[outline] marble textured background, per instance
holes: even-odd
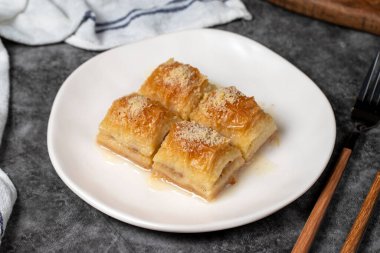
[[[109,217],[88,205],[67,188],[54,171],[48,156],[46,144],[46,133],[49,114],[55,95],[65,78],[81,64],[97,54],[63,44],[35,47],[29,47],[6,41],[5,45],[9,52],[11,64],[11,87],[10,112],[0,153],[0,165],[13,181],[18,190],[19,196],[0,248],[0,252],[46,252],[53,251],[78,252],[289,252],[297,238],[332,168],[332,162],[317,182],[308,192],[288,206],[268,217],[256,222],[236,228],[212,233],[194,234],[174,234],[151,231],[129,225]],[[215,28],[235,32],[256,40],[281,55],[303,71],[321,88],[332,104],[337,119],[337,141],[332,161],[336,159],[345,134],[351,128],[349,113],[375,51],[380,49],[380,38],[373,35],[336,26],[288,12],[263,1],[245,1],[246,5],[255,18],[251,21],[237,21]],[[359,141],[313,246],[312,252],[338,252],[364,199],[376,172],[380,167],[380,127],[376,127]],[[360,249],[363,252],[380,252],[380,204],[378,204]]]

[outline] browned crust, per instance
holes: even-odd
[[[161,146],[160,150],[172,155],[176,155],[190,164],[192,160],[197,166],[196,170],[200,173],[204,173],[211,174],[215,164],[220,157],[225,155],[228,152],[234,152],[241,154],[238,148],[233,146],[229,142],[229,140],[218,133],[219,136],[226,140],[219,144],[213,145],[209,145],[200,141],[192,141],[184,139],[178,137],[177,132],[181,130],[185,121],[178,122],[173,124],[169,132]],[[159,155],[161,151],[157,151],[157,155]],[[193,121],[191,124],[195,124]]]
[[[263,117],[264,113],[253,97],[248,97],[241,93],[240,94],[235,102],[233,103],[226,101],[222,109],[213,105],[210,101],[216,98],[218,90],[226,89],[232,87],[226,87],[224,88],[220,88],[214,89],[206,94],[201,101],[196,109],[190,114],[190,119],[204,124],[223,133],[227,131],[240,132],[244,132]]]
[[[203,126],[195,122],[181,121],[176,123],[172,125],[168,135],[168,141],[172,149],[182,150],[186,147],[188,147],[188,150],[184,150],[185,152],[195,156],[199,156],[203,152],[214,153],[218,151],[223,151],[227,150],[231,148],[230,139],[223,136],[211,128]],[[192,126],[190,125],[199,126],[209,129],[215,133],[219,139],[220,137],[220,142],[216,144],[212,144],[205,142],[208,140],[202,141],[203,140],[196,141],[185,139],[180,137],[180,132],[187,128],[187,125]],[[191,135],[190,131],[188,135]]]
[[[168,121],[171,122],[176,116],[157,102],[145,97],[147,105],[141,110],[141,112],[135,115],[131,115],[130,111],[131,109],[128,104],[129,100],[137,96],[144,97],[136,93],[131,94],[120,98],[114,101],[100,125],[100,129],[116,128],[124,134],[132,134],[136,137],[140,137],[148,140],[149,141],[153,140],[159,128],[163,127]]]
[[[140,166],[148,170],[150,170],[152,166],[152,157],[147,157],[143,155],[136,150],[126,147],[123,145],[119,143],[112,137],[108,135],[101,132],[97,135],[97,143],[107,148],[113,152],[122,156],[134,162]]]
[[[276,129],[276,125],[270,115],[264,112],[256,102],[253,97],[248,97],[239,92],[239,96],[234,103],[226,101],[222,108],[214,106],[214,104],[210,102],[217,96],[217,90],[227,89],[232,87],[228,87],[224,88],[217,88],[206,94],[195,110],[190,114],[190,119],[212,128],[219,132],[225,136],[232,138],[232,144],[239,147],[241,150],[245,159],[249,160],[260,147],[273,133]],[[257,133],[260,137],[252,140],[249,148],[239,145],[239,140],[246,136],[250,136],[251,133]]]
[[[207,89],[208,85],[207,78],[201,74],[199,70],[187,64],[185,64],[169,59],[168,61],[158,66],[147,79],[140,89],[139,92],[153,100],[158,101],[168,109],[177,113],[184,119],[188,119],[190,113],[197,105],[201,99],[205,90]],[[182,85],[175,83],[171,85],[166,85],[170,71],[179,67],[184,67],[191,72],[191,76],[188,79],[188,85]]]

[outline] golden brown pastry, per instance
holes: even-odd
[[[186,64],[185,64],[169,59],[168,61],[158,66],[148,78],[142,86],[139,92],[145,96],[153,100],[158,101],[170,110],[176,112],[184,119],[188,119],[190,113],[198,104],[202,97],[204,92],[208,87],[208,82],[206,77],[202,75],[198,69]]]
[[[262,145],[276,130],[276,126],[271,116],[263,111],[257,104],[253,97],[248,97],[236,89],[234,86],[222,88],[216,88],[210,92],[206,93],[196,109],[190,115],[191,120],[210,127],[216,130],[225,136],[231,138],[232,144],[240,148],[245,159],[249,160],[253,155]]]
[[[212,129],[198,124],[194,122],[182,121],[172,125],[170,131],[153,159],[153,173],[199,195],[207,200],[214,198],[220,190],[233,179],[234,173],[243,165],[244,161],[239,150],[231,145],[229,139],[221,135]]]
[[[138,94],[134,93],[120,98],[114,101],[100,125],[97,138],[97,142],[118,154],[128,158],[147,169],[151,167],[153,155],[157,150],[169,130],[172,123],[177,121],[178,117],[158,103]]]

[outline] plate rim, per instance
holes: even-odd
[[[60,178],[68,187],[72,191],[89,205],[102,212],[116,219],[135,226],[157,231],[181,233],[190,233],[209,232],[233,228],[254,222],[270,215],[285,207],[297,199],[309,190],[321,176],[329,162],[335,146],[336,140],[336,124],[335,115],[331,104],[319,86],[302,71],[290,62],[269,48],[254,40],[236,33],[222,30],[207,28],[202,28],[164,34],[155,37],[142,40],[134,43],[126,44],[105,51],[87,60],[80,65],[67,77],[58,90],[54,99],[49,117],[47,131],[47,144],[49,156],[54,169]],[[227,36],[235,37],[239,40],[245,40],[246,43],[251,43],[263,50],[274,55],[289,65],[296,71],[300,73],[304,78],[308,79],[310,83],[310,87],[315,87],[328,106],[329,114],[333,128],[333,140],[327,158],[323,163],[322,168],[316,177],[312,181],[296,194],[290,196],[280,201],[260,212],[225,220],[202,224],[192,225],[172,224],[153,222],[147,221],[138,217],[125,213],[119,211],[109,207],[105,204],[88,194],[70,179],[64,172],[53,150],[52,122],[59,103],[62,97],[63,91],[69,84],[71,79],[89,62],[94,60],[112,51],[118,50],[123,47],[127,47],[133,44],[137,44],[152,40],[156,40],[163,37],[168,37],[179,34],[196,32],[218,33]]]

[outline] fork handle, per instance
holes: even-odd
[[[318,199],[309,217],[306,222],[302,231],[299,237],[292,250],[292,253],[304,253],[308,252],[315,237],[319,227],[325,214],[334,192],[342,176],[344,170],[350,157],[352,152],[352,148],[345,147],[342,151],[339,159],[327,184]]]
[[[380,192],[380,171],[378,171],[376,175],[372,185],[363,203],[360,211],[352,227],[340,252],[343,253],[353,253],[357,251],[366,228],[373,211]]]

